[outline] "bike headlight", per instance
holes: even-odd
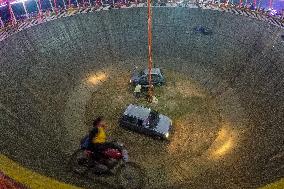
[[[169,137],[169,133],[166,133],[165,136],[167,139]]]
[[[129,83],[132,83],[132,80],[130,79]]]
[[[125,145],[122,143],[117,142],[119,143],[116,144],[122,147]]]

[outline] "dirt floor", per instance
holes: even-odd
[[[155,187],[165,183],[165,185],[178,183],[203,171],[198,164],[202,163],[201,157],[208,149],[215,139],[221,126],[220,116],[218,112],[214,107],[214,104],[202,89],[186,75],[178,74],[171,70],[163,70],[166,78],[166,86],[156,87],[154,91],[158,100],[158,104],[151,104],[147,102],[145,96],[137,99],[133,96],[134,87],[129,84],[130,72],[120,70],[120,71],[112,72],[110,77],[106,78],[96,91],[92,94],[92,98],[87,102],[86,115],[87,125],[91,125],[92,120],[96,117],[100,115],[104,116],[108,124],[107,132],[110,140],[122,141],[128,149],[131,160],[137,162],[143,167],[148,178],[148,186]],[[169,142],[157,140],[151,138],[147,136],[123,129],[118,126],[118,120],[127,106],[132,103],[152,108],[165,115],[169,116],[173,121],[173,132],[171,133]]]

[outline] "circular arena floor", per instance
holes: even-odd
[[[0,106],[1,153],[29,168],[43,174],[69,183],[88,188],[115,188],[111,178],[99,178],[94,181],[76,178],[66,168],[67,159],[77,147],[80,140],[88,131],[92,119],[99,115],[104,115],[109,125],[108,130],[110,139],[123,142],[129,150],[131,159],[142,166],[147,176],[147,188],[256,188],[283,177],[283,169],[284,77],[284,51],[282,39],[283,29],[254,19],[211,10],[193,9],[182,7],[155,7],[154,12],[153,33],[154,65],[164,70],[167,80],[167,85],[154,89],[160,103],[155,105],[146,103],[144,99],[135,99],[128,83],[131,73],[135,67],[145,68],[147,64],[147,29],[146,8],[136,8],[102,11],[65,17],[31,27],[11,36],[0,43],[0,81],[1,85]],[[174,130],[169,142],[160,141],[119,128],[117,121],[124,109],[130,102],[149,106],[174,119]],[[212,35],[204,35],[193,30],[199,26],[206,27],[212,31]]]

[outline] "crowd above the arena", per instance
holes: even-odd
[[[71,10],[90,7],[113,6],[117,8],[124,6],[129,6],[132,4],[146,3],[147,0],[89,0],[77,0],[70,4],[63,3],[65,5],[59,4],[55,7],[52,7],[38,11],[30,12],[27,14],[16,15],[17,13],[10,13],[10,18],[6,20],[0,17],[0,29],[8,26],[15,25],[15,22],[21,22],[31,18],[37,18],[40,16],[49,16],[54,15],[67,10]],[[277,19],[284,24],[284,9],[277,11],[273,9],[267,9],[259,7],[254,6],[253,3],[245,3],[235,4],[230,2],[226,0],[217,0],[219,1],[213,0],[192,0],[194,1],[186,0],[153,0],[153,6],[166,6],[170,4],[177,6],[198,6],[196,7],[205,6],[213,6],[225,9],[232,8],[251,12],[255,12],[259,14]]]

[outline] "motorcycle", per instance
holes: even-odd
[[[103,175],[114,176],[116,185],[120,188],[135,189],[142,189],[144,186],[144,180],[145,176],[141,168],[135,163],[129,161],[128,151],[122,143],[113,142],[112,145],[102,150],[99,156],[88,150],[87,151],[88,135],[81,140],[79,149],[75,151],[71,157],[69,164],[72,172],[78,175],[85,177],[88,173],[92,173],[96,176]]]

